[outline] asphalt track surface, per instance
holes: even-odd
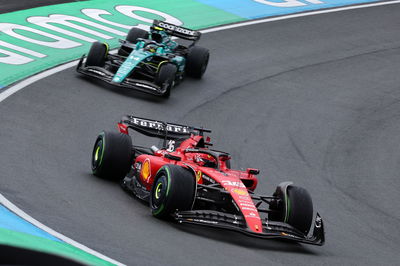
[[[14,95],[0,104],[0,170],[2,194],[31,215],[52,228],[108,256],[131,265],[268,265],[272,264],[297,265],[397,265],[400,259],[399,204],[400,140],[400,27],[400,4],[299,18],[205,34],[199,44],[211,48],[212,55],[208,71],[202,81],[188,79],[173,90],[169,101],[138,93],[109,87],[78,76],[70,69],[40,81]],[[326,229],[326,246],[317,247],[285,242],[254,239],[231,232],[184,226],[163,222],[152,217],[147,206],[126,194],[116,184],[93,177],[90,172],[91,149],[97,133],[103,129],[114,130],[116,121],[125,113],[212,128],[215,147],[232,153],[235,167],[259,167],[261,171],[258,192],[271,193],[280,181],[291,180],[310,191],[316,208],[324,218]]]

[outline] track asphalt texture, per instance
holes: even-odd
[[[131,265],[242,265],[247,264],[328,265],[396,265],[400,259],[399,230],[400,210],[397,205],[400,200],[399,162],[400,124],[400,30],[397,23],[400,19],[400,4],[300,18],[205,34],[199,44],[210,48],[212,53],[210,64],[204,79],[200,81],[188,79],[173,90],[169,101],[138,93],[109,87],[78,76],[72,68],[33,84],[0,104],[0,161],[1,193],[31,215],[52,228],[106,255]],[[213,128],[214,147],[232,153],[234,167],[257,167],[261,169],[258,192],[272,193],[276,185],[282,181],[290,180],[310,190],[316,210],[321,213],[326,225],[326,246],[316,247],[280,241],[260,240],[225,231],[177,225],[154,219],[145,205],[123,192],[117,184],[93,177],[90,173],[91,149],[97,133],[102,130],[115,130],[115,124],[122,115],[131,113],[140,116]]]

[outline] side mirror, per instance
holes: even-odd
[[[260,171],[259,169],[251,168],[247,168],[247,170],[246,170],[249,175],[251,174],[253,175],[257,175],[261,172]]]

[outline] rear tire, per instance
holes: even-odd
[[[154,181],[150,196],[150,206],[153,216],[160,218],[167,218],[169,215],[177,210],[181,211],[190,210],[194,201],[196,184],[195,176],[187,169],[177,165],[164,165],[158,172]]]
[[[142,29],[136,28],[131,28],[126,37],[126,41],[133,43],[137,43],[137,39],[139,38],[148,39],[149,35],[150,34],[146,31]]]
[[[156,73],[155,81],[154,79],[155,84],[161,87],[165,87],[166,86],[165,90],[162,95],[163,97],[168,98],[170,95],[170,91],[174,84],[175,79],[177,71],[177,67],[173,64],[167,63],[161,65],[157,74]]]
[[[205,48],[197,46],[193,46],[195,47],[190,48],[187,58],[185,71],[189,76],[200,79],[202,77],[206,70],[208,64],[209,58],[209,50]]]
[[[133,157],[132,148],[132,141],[130,136],[119,132],[111,132],[103,131],[98,136],[95,143],[92,154],[92,164],[91,162],[92,173],[97,176],[103,178],[111,179],[116,181],[122,179],[128,172],[131,166]]]
[[[87,56],[85,65],[88,66],[94,66],[103,67],[105,64],[106,58],[108,54],[108,45],[104,43],[98,42],[94,42],[91,47]]]
[[[142,29],[136,28],[131,28],[126,37],[126,41],[136,44],[138,40],[136,39],[140,38],[147,39],[149,38],[149,33],[146,31]],[[118,51],[118,54],[123,56],[127,56],[132,52],[132,48],[128,47],[121,46]]]

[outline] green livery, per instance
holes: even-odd
[[[200,38],[201,34],[200,32],[185,28],[162,21],[155,20],[149,32],[139,28],[132,28],[129,32],[125,40],[120,40],[121,44],[117,54],[108,54],[108,46],[106,43],[94,42],[87,56],[82,57],[77,67],[77,72],[93,77],[97,78],[114,85],[137,90],[164,97],[169,97],[171,88],[183,80],[186,75],[196,78],[201,78],[205,72],[209,61],[209,50],[196,45]],[[189,45],[180,44],[176,38],[190,41]]]

